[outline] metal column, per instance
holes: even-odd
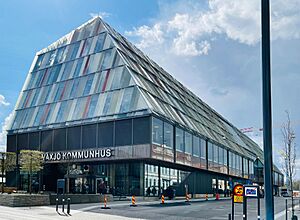
[[[272,145],[272,132],[271,97],[271,78],[270,55],[270,9],[269,0],[261,0],[261,8],[262,40],[262,72],[263,110],[263,132],[264,154],[264,178],[265,200],[265,206],[266,220],[274,220],[274,211],[273,188],[273,176]]]

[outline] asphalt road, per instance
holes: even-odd
[[[220,201],[191,202],[189,205],[184,202],[167,203],[170,201],[166,201],[166,204],[162,205],[158,202],[155,204],[146,204],[146,203],[138,205],[138,207],[131,207],[127,204],[120,204],[115,207],[111,207],[111,209],[105,210],[97,208],[89,210],[89,212],[102,213],[109,214],[131,218],[154,219],[171,219],[169,220],[178,219],[221,219],[228,219],[228,214],[231,213],[231,200],[224,200]],[[277,214],[276,219],[285,219],[284,211],[285,209],[285,198],[275,198],[275,213]],[[248,208],[248,220],[257,219],[257,199],[250,199],[247,206]],[[242,204],[235,204],[235,219],[242,219]],[[264,201],[265,200],[261,199],[261,219],[264,219]]]
[[[65,209],[65,213],[62,212],[61,206],[59,206],[58,214],[53,206],[21,207],[8,207],[0,206],[0,220],[47,220],[58,219],[81,220],[97,220],[101,219],[108,220],[120,220],[143,219],[153,219],[157,220],[164,219],[170,220],[177,219],[179,220],[192,219],[228,220],[228,215],[231,211],[231,200],[226,200],[216,201],[212,199],[211,201],[194,201],[189,205],[183,201],[166,200],[166,204],[162,205],[161,206],[160,201],[145,201],[141,202],[142,198],[138,198],[137,201],[138,207],[129,207],[130,201],[121,201],[109,202],[108,205],[111,209],[100,209],[103,207],[103,203],[81,204],[71,204],[71,215],[66,215],[66,206]],[[285,220],[285,199],[276,197],[275,200],[275,220]],[[248,201],[248,220],[257,219],[257,208],[255,199]],[[242,220],[242,204],[236,204],[235,209],[236,211],[235,220]],[[296,201],[296,210],[295,214],[300,218],[299,198]],[[262,212],[261,219],[264,219],[264,203],[261,199],[261,204]],[[288,219],[291,219],[291,212],[290,210]]]

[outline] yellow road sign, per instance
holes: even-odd
[[[243,196],[238,196],[234,195],[234,203],[243,203]]]

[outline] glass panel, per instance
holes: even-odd
[[[227,166],[227,150],[226,149],[222,149],[224,150],[224,165]]]
[[[57,50],[57,54],[54,61],[54,64],[56,64],[64,61],[65,56],[64,54],[66,47],[62,47]]]
[[[33,71],[35,71],[39,69],[42,63],[44,56],[44,54],[40,54],[42,55],[39,55],[36,61],[35,65],[33,69]]]
[[[123,120],[121,121],[116,121],[115,126],[115,140],[116,146],[131,145],[132,143],[132,121],[130,120]]]
[[[45,106],[40,106],[38,109],[38,111],[34,122],[34,126],[38,126],[40,122],[41,118],[44,113]]]
[[[222,147],[219,147],[219,164],[222,164],[223,166],[224,162],[224,151]]]
[[[173,125],[170,124],[166,122],[164,122],[164,143],[165,147],[173,148]]]
[[[81,149],[81,127],[79,126],[75,127],[69,127],[67,131],[67,149],[71,150],[80,149]]]
[[[189,154],[192,154],[192,136],[189,132],[185,132],[185,152]]]
[[[103,61],[101,66],[101,70],[102,70],[106,69],[111,68],[113,59],[112,58],[114,54],[113,50],[111,48],[110,50],[104,51],[103,54],[104,58],[103,56]]]
[[[61,99],[63,91],[65,87],[66,82],[63,82],[58,84],[58,88],[55,96],[54,99],[55,102]]]
[[[93,82],[94,77],[94,73],[93,75],[89,75],[88,78],[88,79],[85,86],[83,93],[83,96],[85,96],[89,94],[90,94],[91,87]]]
[[[67,150],[66,149],[66,130],[65,128],[63,129],[55,129],[53,132],[53,151]]]
[[[72,120],[80,119],[82,116],[84,109],[84,105],[85,107],[84,103],[86,102],[86,96],[85,98],[81,98],[77,99],[77,102],[72,116]]]
[[[111,92],[107,93],[107,94],[105,102],[102,113],[102,115],[107,115],[108,112],[110,107],[111,101],[113,94],[113,92]]]
[[[195,136],[193,136],[193,155],[196,156],[200,157],[200,141],[199,137]]]
[[[87,117],[90,118],[94,116],[95,111],[98,100],[99,95],[97,94],[98,95],[93,95],[91,99],[91,100],[88,112]]]
[[[87,71],[87,75],[89,73],[93,73],[99,70],[99,66],[101,62],[102,56],[103,58],[102,53],[98,53],[98,54],[91,55],[90,58],[88,67],[86,73]]]
[[[76,94],[80,79],[79,78],[75,78],[77,79],[74,79],[74,81],[72,89],[71,88],[70,98],[72,98],[76,97]]]
[[[149,117],[143,118],[134,118],[133,121],[133,144],[149,144],[150,142],[150,119]]]
[[[213,161],[213,144],[209,142],[208,143],[208,161]]]
[[[101,33],[101,35],[100,33],[97,39],[96,45],[94,51],[94,53],[97,53],[101,51],[103,47],[105,38],[106,33],[105,35],[105,33]]]
[[[129,87],[131,88],[126,88],[123,95],[122,102],[120,109],[120,113],[127,112],[128,112],[130,108],[130,104],[132,99],[133,87]]]
[[[176,150],[179,151],[184,152],[184,131],[182,129],[178,128],[176,128]]]
[[[200,139],[200,141],[201,147],[200,145],[201,153],[201,158],[207,159],[206,158],[206,141],[202,139]]]
[[[78,52],[79,46],[80,46],[80,42],[79,41],[77,42],[72,44],[68,46],[68,51],[66,60],[71,60],[75,59]]]
[[[94,148],[96,147],[96,138],[97,124],[91,124],[93,125],[88,125],[82,126],[82,147],[83,149]]]
[[[81,72],[83,60],[85,58],[81,58],[77,60],[77,63],[75,60],[76,66],[73,77],[74,78],[79,76]]]
[[[154,117],[153,116],[152,127],[152,139],[153,143],[155,143],[161,145],[163,144],[163,121],[160,120]]]
[[[112,122],[108,122],[106,123],[101,123],[97,126],[99,126],[98,131],[98,147],[109,147],[113,146],[114,128],[114,123]]]
[[[218,163],[218,156],[219,152],[218,148],[220,148],[216,145],[213,145],[214,150],[213,148],[214,160],[215,161],[213,162]]]
[[[86,39],[85,43],[81,56],[85,56],[90,53],[89,52],[92,42],[93,38],[90,38]]]
[[[73,67],[74,61],[70,61],[70,62],[65,63],[64,70],[62,75],[61,80],[65,80],[69,78],[69,77],[73,75],[73,69],[74,69]]]

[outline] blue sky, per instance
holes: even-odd
[[[0,43],[0,64],[1,68],[0,77],[0,125],[5,129],[8,115],[12,112],[35,53],[53,42],[88,20],[95,14],[103,16],[104,20],[138,46],[148,55],[206,102],[239,128],[254,127],[253,132],[247,134],[257,142],[261,144],[262,134],[258,130],[262,125],[261,86],[260,1],[236,0],[210,0],[206,1],[186,0],[150,0],[146,1],[132,0],[92,0],[88,1],[70,0],[53,0],[49,1],[29,0],[11,0],[1,2],[0,13],[0,24],[1,28]],[[278,152],[282,145],[282,140],[280,128],[285,119],[285,109],[290,112],[297,138],[300,131],[300,118],[299,114],[300,102],[298,97],[300,80],[300,54],[300,0],[272,0],[272,67],[274,155],[278,162]],[[5,132],[0,133],[0,146],[5,144]]]

